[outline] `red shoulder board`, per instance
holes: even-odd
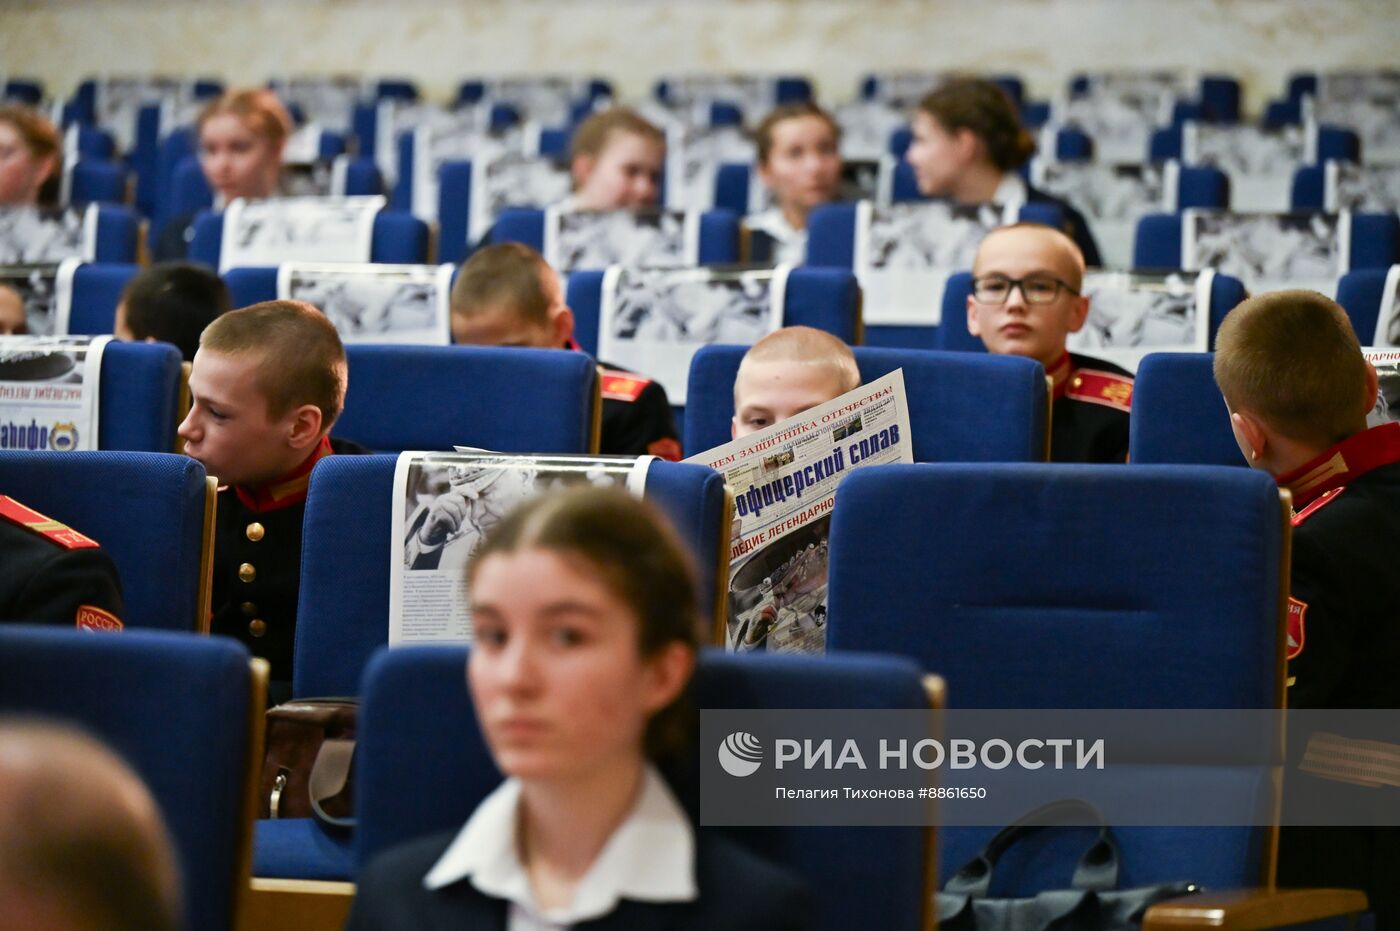
[[[1133,387],[1133,378],[1100,370],[1084,368],[1076,370],[1071,374],[1068,388],[1066,392],[1067,396],[1080,401],[1098,404],[1126,412],[1130,411]]]
[[[1291,519],[1292,527],[1298,527],[1310,516],[1335,499],[1345,490],[1345,486],[1329,489],[1311,502],[1300,511],[1296,512]]]
[[[96,548],[100,545],[95,541],[63,524],[29,508],[7,496],[0,496],[0,517],[24,527],[66,549]]]
[[[105,631],[118,632],[124,630],[124,625],[122,621],[110,612],[95,606],[83,604],[79,606],[76,616],[76,626],[78,630],[89,631]]]
[[[651,383],[651,379],[634,374],[600,369],[600,388],[602,397],[608,399],[635,402]]]

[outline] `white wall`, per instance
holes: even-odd
[[[1400,0],[436,0],[0,0],[0,72],[41,77],[55,91],[66,94],[81,77],[100,72],[211,73],[236,83],[260,81],[273,73],[348,72],[415,77],[431,96],[446,98],[459,79],[476,73],[595,72],[612,78],[625,94],[643,94],[657,74],[691,69],[796,71],[815,77],[823,100],[838,102],[852,95],[860,73],[876,67],[956,67],[1021,73],[1034,97],[1054,93],[1077,70],[1106,68],[1181,67],[1231,73],[1243,78],[1251,111],[1279,92],[1292,70],[1394,66]]]

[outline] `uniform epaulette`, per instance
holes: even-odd
[[[1066,395],[1076,400],[1102,405],[1126,412],[1130,412],[1133,386],[1132,377],[1095,369],[1081,368],[1072,373]]]
[[[20,525],[66,549],[99,548],[99,543],[58,521],[52,519],[21,504],[8,496],[0,495],[0,516],[13,523]]]
[[[651,379],[631,373],[600,369],[600,389],[602,397],[606,399],[635,402],[651,383]]]
[[[1300,511],[1294,514],[1291,521],[1293,527],[1300,526],[1304,521],[1326,505],[1337,498],[1345,490],[1344,486],[1328,490],[1312,501]]]

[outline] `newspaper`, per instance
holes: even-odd
[[[582,269],[601,269],[617,264],[634,267],[667,268],[693,267],[699,264],[700,213],[693,211],[572,211],[556,206],[546,210],[543,249],[544,259],[560,274]]]
[[[845,160],[877,161],[889,153],[891,134],[908,124],[908,112],[906,107],[898,106],[878,100],[866,100],[837,107],[832,114],[841,129],[840,153]]]
[[[1290,206],[1292,178],[1298,167],[1316,161],[1316,133],[1314,129],[1295,126],[1270,129],[1249,125],[1211,125],[1192,121],[1183,124],[1181,159],[1185,164],[1213,166],[1226,173],[1230,180],[1230,209],[1243,212],[1287,210]]]
[[[333,197],[346,196],[349,157],[342,155],[330,160],[318,160],[302,163],[284,163],[279,180],[279,190],[283,196],[296,198],[301,197]]]
[[[1356,132],[1360,140],[1361,152],[1367,164],[1375,165],[1400,163],[1400,89],[1383,93],[1367,94],[1343,99],[1304,98],[1303,117],[1307,123],[1346,127]]]
[[[1084,278],[1082,293],[1089,298],[1089,313],[1084,328],[1068,337],[1067,349],[1085,353],[1135,372],[1142,357],[1151,352],[1205,352],[1209,350],[1210,295],[1215,273],[1211,269],[1195,273],[1173,273],[1165,275],[1143,275],[1120,272],[1090,272]]]
[[[868,325],[937,325],[940,321],[943,292],[948,278],[956,271],[971,268],[978,245],[989,231],[1014,219],[1018,208],[1013,205],[1004,208],[991,205],[954,205],[942,202],[901,203],[882,206],[863,200],[857,206],[854,253],[855,272],[862,288],[864,321]]]
[[[1133,244],[1137,221],[1146,214],[1161,211],[1174,213],[1178,202],[1179,164],[1174,161],[1163,163],[1108,164],[1096,162],[1066,162],[1037,159],[1031,163],[1032,183],[1037,187],[1065,200],[1082,212],[1100,249],[1106,268],[1128,269],[1133,265]]]
[[[236,267],[276,265],[286,261],[323,262],[370,262],[375,217],[387,202],[381,195],[337,198],[281,198],[257,201],[235,199],[224,211],[220,260],[220,273]]]
[[[341,75],[325,77],[297,77],[272,80],[271,87],[287,107],[298,109],[304,122],[319,124],[329,131],[343,134],[351,131],[354,106],[366,95],[361,80],[352,76]]]
[[[284,263],[278,269],[278,298],[305,301],[319,308],[334,325],[344,343],[395,343],[445,345],[450,343],[449,303],[453,265],[332,264]]]
[[[472,641],[471,617],[465,572],[467,562],[488,531],[522,501],[553,489],[583,483],[623,487],[640,497],[644,494],[647,469],[654,457],[520,456],[459,449],[456,453],[403,451],[399,456],[394,478],[391,535],[389,645],[424,643],[455,644]]]
[[[68,334],[71,312],[73,279],[77,269],[82,263],[76,259],[68,259],[56,264],[0,265],[0,335],[61,336]]]
[[[493,159],[504,155],[533,153],[538,147],[538,127],[513,127],[505,130],[491,131],[481,110],[455,112],[448,121],[434,120],[414,128],[413,162],[411,166],[400,166],[400,171],[411,170],[412,184],[411,212],[427,221],[437,221],[439,208],[439,168],[448,160]]]
[[[189,103],[193,101],[193,83],[164,77],[110,77],[95,81],[94,107],[96,124],[111,133],[119,155],[131,152],[136,142],[138,117],[142,107],[151,103]]]
[[[711,269],[645,270],[611,266],[603,277],[597,354],[611,364],[642,372],[662,384],[672,405],[685,405],[691,359],[701,346],[714,343],[750,345],[782,326],[788,268],[724,272]]]
[[[1350,210],[1355,211],[1386,212],[1400,211],[1400,165],[1361,165],[1329,159],[1325,164],[1324,209],[1330,211]]]
[[[44,450],[65,451],[98,449],[98,425],[100,376],[103,351],[111,337],[50,337],[0,336],[0,450]]]
[[[544,208],[568,197],[572,186],[572,178],[567,164],[546,157],[512,153],[500,153],[493,156],[483,156],[472,160],[472,176],[467,235],[469,247],[480,241],[505,209],[515,207]]]
[[[1052,111],[1053,128],[1069,125],[1079,128],[1093,139],[1095,155],[1098,160],[1111,163],[1134,163],[1147,159],[1152,131],[1170,124],[1175,104],[1182,96],[1182,90],[1174,83],[1132,82],[1106,82],[1102,78],[1097,84],[1092,82],[1088,93],[1056,103]]]
[[[1400,422],[1400,352],[1393,348],[1363,348],[1363,355],[1376,368],[1379,389],[1375,408],[1367,415],[1367,426],[1372,427],[1391,422]]]
[[[1357,334],[1363,340],[1371,336],[1371,345],[1377,347],[1400,347],[1400,265],[1392,265],[1388,270],[1382,293],[1375,334]]]
[[[0,264],[24,264],[56,262],[71,258],[93,261],[96,257],[97,233],[99,209],[95,203],[82,210],[54,210],[29,206],[0,207]]]
[[[375,106],[374,158],[387,189],[392,189],[398,180],[399,166],[398,140],[403,133],[410,132],[421,125],[435,121],[448,121],[454,117],[441,105],[394,98],[385,98],[378,101]],[[465,117],[460,116],[456,118],[475,118],[476,108],[464,108]]]
[[[325,134],[325,128],[316,123],[307,123],[294,130],[283,146],[282,159],[284,164],[295,165],[308,164],[319,160],[322,141]]]
[[[1338,71],[1322,73],[1317,76],[1317,98],[1324,101],[1354,99],[1360,97],[1385,96],[1400,93],[1400,70],[1375,70],[1371,71]]]
[[[1240,214],[1207,210],[1189,209],[1182,212],[1182,267],[1188,270],[1213,269],[1240,278],[1252,293],[1291,288],[1308,288],[1334,297],[1338,278],[1347,271],[1350,248],[1350,218],[1348,214],[1298,213],[1276,213]]]
[[[836,487],[854,467],[912,461],[912,442],[902,370],[896,370],[829,402],[757,432],[685,460],[721,471],[736,502],[731,534],[726,647],[731,651],[824,653],[826,638],[827,569],[829,528]]]
[[[674,207],[691,210],[708,210],[715,204],[715,174],[720,165],[727,162],[754,162],[756,150],[753,140],[740,128],[735,126],[713,127],[671,127],[668,133],[665,167],[667,202]]]

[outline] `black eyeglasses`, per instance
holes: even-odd
[[[1033,275],[1020,279],[1014,279],[1001,275],[988,275],[974,278],[972,284],[973,298],[982,304],[999,305],[1005,303],[1014,289],[1019,287],[1026,303],[1033,305],[1042,305],[1054,302],[1063,290],[1073,295],[1079,295],[1078,291],[1060,279],[1047,275]]]

